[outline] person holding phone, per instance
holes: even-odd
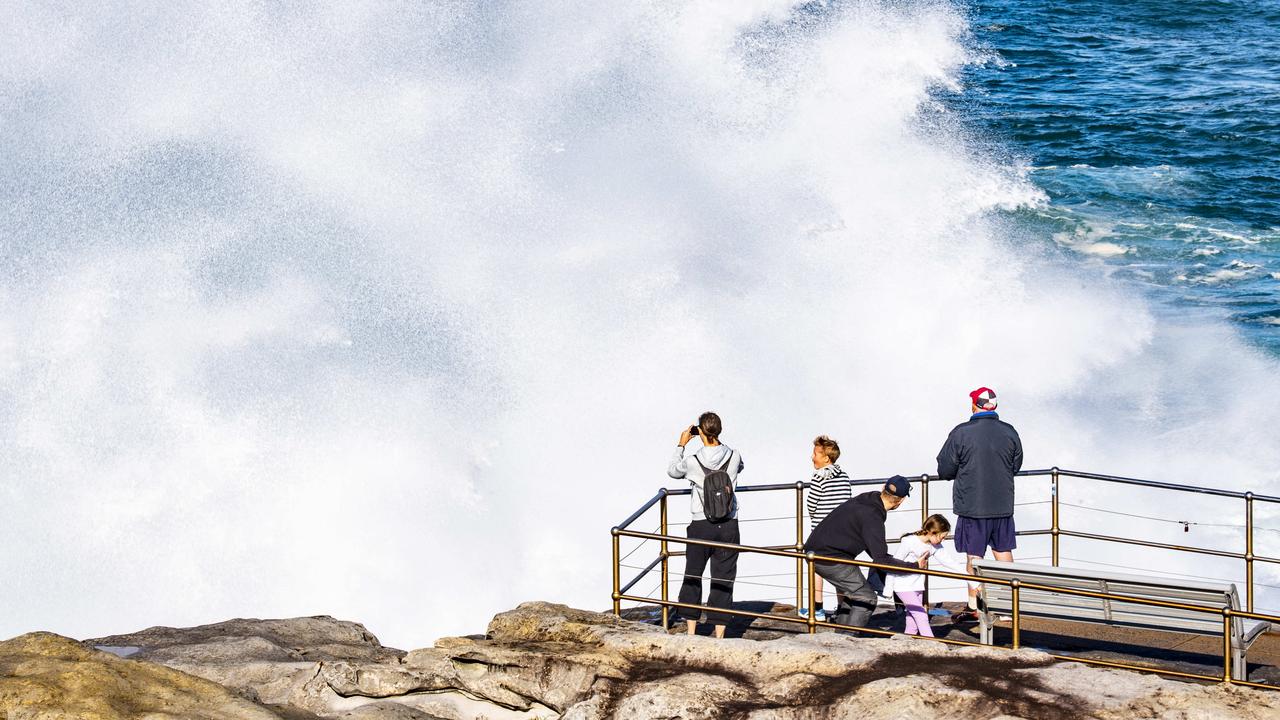
[[[687,538],[740,545],[737,511],[736,482],[745,465],[739,452],[720,442],[722,422],[715,412],[703,412],[695,424],[683,429],[674,455],[668,469],[668,475],[675,479],[686,479],[691,485],[691,521],[687,530]],[[702,601],[702,576],[710,560],[710,588],[707,600],[707,620],[715,626],[715,637],[722,638],[731,615],[714,610],[731,608],[738,555],[736,551],[690,544],[686,548],[684,576],[678,599],[683,604],[700,605]],[[695,634],[700,611],[677,607],[677,617],[685,618],[688,634]],[[686,446],[696,436],[702,445],[696,452],[686,455]]]

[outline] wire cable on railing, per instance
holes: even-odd
[[[753,582],[742,578],[776,577],[785,576],[790,577],[792,573],[769,574],[742,576],[735,576],[734,584],[748,585],[760,587],[769,587],[781,589],[794,589],[794,584],[784,584]],[[669,582],[680,582],[682,578],[707,579],[702,575],[696,575],[681,573],[669,573]],[[636,566],[621,564],[619,567],[641,571],[646,570],[644,566]],[[1047,559],[1049,556],[1036,556],[1021,559],[1028,560]],[[944,578],[933,578],[934,582],[944,581]],[[651,568],[649,572],[658,572],[658,568]]]
[[[662,586],[662,582],[660,580],[659,583],[652,588],[645,596],[651,596],[659,590]]]
[[[1045,500],[1041,501],[1035,501],[1015,503],[1015,507],[1049,504],[1052,500]],[[920,508],[908,508],[901,507],[887,512],[891,513],[918,513]],[[952,506],[931,506],[929,508],[930,512],[937,511],[954,510]]]
[[[1219,527],[1246,530],[1247,525],[1203,522],[1199,521],[1174,520],[1166,518],[1130,513],[1059,501],[1060,506],[1070,507],[1114,515],[1181,525],[1185,528],[1189,526]],[[1255,525],[1253,529],[1274,532],[1280,532],[1277,528],[1262,527]]]
[[[789,577],[794,575],[794,573],[774,573],[772,574],[740,575],[734,576],[737,578],[758,578],[781,577]],[[673,577],[668,581],[673,582],[678,581]],[[624,566],[627,567],[635,567],[633,566]]]
[[[795,518],[794,514],[786,516],[779,516],[775,517],[738,519],[739,524],[747,523],[787,520],[792,522]],[[668,528],[686,526],[690,524],[689,522],[668,522]]]
[[[1180,578],[1209,580],[1222,582],[1243,584],[1244,579],[1233,579],[1181,573],[1143,568],[1137,568],[1124,565],[1064,556],[1060,556],[1061,559],[1072,561],[1136,571],[1146,574],[1157,574]],[[1280,589],[1280,585],[1273,585],[1255,581],[1254,586],[1276,589]]]
[[[795,519],[795,515],[788,515],[784,516],[780,516],[760,518],[737,518],[740,524],[746,523],[759,522],[780,521],[784,520],[791,521]],[[1015,503],[1016,507],[1050,504],[1051,500],[1044,500],[1042,501],[1036,501]],[[907,508],[901,507],[887,512],[891,513],[918,513],[920,508]],[[688,526],[691,522],[669,522],[667,528]],[[949,506],[944,506],[936,507],[930,506],[931,511],[940,511],[954,509]],[[804,517],[808,517],[807,511]]]
[[[769,583],[763,583],[735,578],[734,583],[737,584],[784,589],[794,589],[794,584],[784,585]],[[695,575],[679,573],[671,573],[671,577],[704,579],[702,575]],[[620,567],[642,571],[647,569],[641,566],[624,565]],[[657,572],[656,567],[650,572]],[[713,583],[717,578],[710,578]]]
[[[625,560],[631,556],[652,539],[648,538],[645,538],[633,549],[625,555],[620,558],[620,561]],[[661,529],[660,527],[655,529],[649,534],[659,534]]]

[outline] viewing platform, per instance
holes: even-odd
[[[1280,690],[1280,497],[1053,468],[1018,472],[1016,567],[1026,567],[1027,579],[1013,570],[993,578],[922,569],[934,638],[914,639],[961,645],[982,645],[981,629],[976,623],[953,622],[951,614],[964,609],[963,582],[984,582],[984,597],[999,588],[1008,603],[1008,614],[992,615],[992,646],[1041,649],[1060,659],[1189,679]],[[740,486],[741,545],[692,540],[680,534],[688,501],[671,505],[670,498],[691,495],[689,488],[662,489],[613,530],[613,611],[620,616],[670,626],[672,608],[705,609],[671,600],[671,586],[682,582],[681,567],[672,563],[688,544],[736,550],[741,556],[727,636],[766,639],[794,633],[848,632],[871,636],[901,633],[902,613],[884,598],[865,629],[815,619],[812,609],[822,604],[812,593],[815,561],[889,569],[874,562],[820,557],[804,552],[806,483]],[[887,520],[890,545],[932,513],[951,510],[930,501],[930,492],[950,499],[950,482],[928,474],[913,477],[917,492]],[[855,492],[882,487],[887,477],[851,480]],[[1175,507],[1177,516],[1162,516],[1152,507]],[[649,593],[634,592],[638,585],[657,582]],[[1169,567],[1177,558],[1194,559],[1194,564]],[[631,529],[657,521],[654,532]],[[807,619],[796,608],[810,608]]]

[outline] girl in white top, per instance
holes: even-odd
[[[923,558],[929,558],[928,564],[939,564],[944,569],[959,573],[966,573],[966,560],[942,545],[951,527],[950,522],[942,515],[935,514],[928,517],[918,531],[902,536],[895,558],[910,562],[916,562]],[[885,595],[896,593],[906,606],[907,616],[905,634],[933,637],[926,609],[923,605],[922,599],[926,576],[921,574],[899,573],[889,572],[886,577]]]

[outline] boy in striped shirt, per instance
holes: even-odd
[[[823,434],[814,439],[811,459],[815,470],[811,478],[806,503],[807,511],[811,521],[811,532],[833,510],[852,497],[848,476],[836,463],[840,455],[840,448],[836,441]],[[817,605],[814,618],[821,621],[827,619],[823,606],[823,582],[821,577],[815,577],[814,588]],[[801,617],[808,617],[808,608],[800,608],[799,613]]]

